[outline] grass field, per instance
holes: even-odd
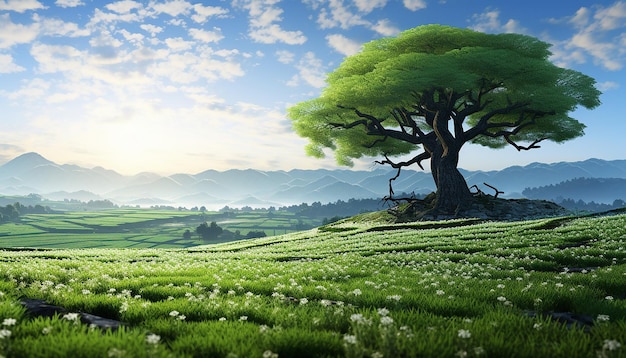
[[[301,230],[300,226],[304,224],[310,227],[321,224],[322,218],[307,218],[297,217],[292,213],[278,211],[271,214],[265,211],[231,213],[227,215],[217,212],[202,212],[137,209],[114,209],[89,212],[66,212],[55,214],[32,214],[21,217],[19,223],[8,223],[0,224],[0,247],[66,248],[185,248],[205,244],[195,233],[195,228],[204,221],[216,221],[223,228],[233,232],[238,231],[244,236],[251,231],[262,231],[269,235],[292,233]],[[183,239],[184,230],[189,230],[194,234],[191,240]],[[222,242],[227,241],[219,239],[213,242]]]
[[[626,273],[626,214],[602,217],[557,218],[518,222],[479,222],[468,220],[393,225],[372,213],[317,229],[279,236],[183,249],[103,249],[5,250],[0,252],[0,354],[13,357],[463,357],[626,357]],[[49,318],[29,316],[19,303],[23,298],[40,299],[67,309],[68,313]],[[75,313],[84,312],[122,321],[126,326],[116,331],[102,331],[77,321]],[[151,238],[136,236],[137,243]]]

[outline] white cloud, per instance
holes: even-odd
[[[134,12],[118,13],[106,12],[96,8],[93,15],[91,17],[88,26],[92,26],[100,23],[123,22],[135,22],[139,21],[144,17]]]
[[[499,10],[489,10],[480,14],[473,14],[472,19],[475,23],[471,28],[477,31],[489,33],[520,33],[522,34],[527,32],[527,30],[519,25],[518,21],[513,19],[509,19],[503,25],[500,19],[500,14]]]
[[[317,58],[313,52],[307,52],[301,59],[296,66],[299,72],[298,75],[291,80],[290,85],[295,85],[302,81],[306,82],[309,85],[316,88],[321,88],[325,86],[326,73],[321,60]]]
[[[50,87],[50,83],[40,78],[35,78],[28,81],[18,90],[14,92],[8,94],[8,98],[13,100],[17,99],[30,100],[36,100],[44,97],[47,93]]]
[[[198,23],[202,23],[206,21],[208,17],[219,16],[223,16],[229,13],[229,10],[221,7],[215,6],[204,6],[201,4],[194,4],[192,9],[196,12],[191,17],[194,21]]]
[[[565,18],[566,23],[573,25],[577,32],[566,41],[556,43],[553,49],[553,60],[560,65],[566,66],[572,63],[585,63],[590,56],[594,63],[612,71],[621,70],[626,62],[626,50],[624,50],[626,43],[626,2],[619,1],[610,6],[604,7],[598,5],[591,8],[582,7],[572,16]],[[556,23],[562,22],[557,19],[552,21]]]
[[[10,18],[9,14],[0,14],[0,49],[5,48],[9,48],[17,44],[32,42],[37,37],[39,30],[39,26],[36,22],[27,26],[25,25],[13,23]]]
[[[139,33],[131,33],[125,29],[122,29],[118,31],[124,38],[124,39],[130,43],[137,44],[137,45],[142,43],[144,38],[144,35]]]
[[[254,41],[266,44],[272,44],[280,42],[292,45],[303,44],[308,40],[302,31],[288,31],[283,29],[277,22],[283,21],[281,16],[283,10],[275,6],[281,0],[235,0],[233,4],[248,10],[250,19],[249,26],[249,35]]]
[[[397,27],[393,26],[388,19],[382,19],[384,20],[379,20],[376,24],[372,26],[372,29],[378,33],[384,36],[395,36],[401,31]]]
[[[0,11],[4,10],[17,12],[22,13],[26,11],[32,10],[45,9],[45,6],[40,3],[39,1],[35,0],[0,0]]]
[[[192,6],[189,2],[182,0],[172,0],[170,1],[166,1],[162,3],[157,3],[151,2],[150,8],[155,11],[157,15],[161,13],[167,14],[173,17],[178,17],[176,16],[188,14],[192,7]]]
[[[571,46],[583,49],[592,56],[595,62],[610,70],[618,70],[622,68],[622,64],[623,58],[615,57],[614,56],[618,50],[616,44],[612,43],[599,41],[591,32],[582,32],[573,36],[568,44]]]
[[[209,31],[193,28],[189,30],[190,36],[196,40],[201,41],[207,43],[215,42],[216,43],[223,39],[225,37],[221,34],[221,30],[218,28],[214,28],[214,31]]]
[[[423,9],[427,7],[426,1],[424,0],[403,0],[403,3],[406,8],[412,11],[415,11]]]
[[[605,82],[599,83],[598,82],[597,87],[600,91],[604,92],[617,89],[620,88],[620,84],[616,82],[611,81],[607,81]]]
[[[139,9],[143,7],[142,4],[136,1],[128,0],[118,1],[113,3],[107,4],[105,7],[109,10],[115,12],[119,14],[126,14],[130,13],[133,9]]]
[[[150,24],[144,24],[140,25],[140,28],[149,33],[154,37],[157,34],[163,31],[163,28],[161,27]]]
[[[605,8],[599,8],[599,9],[594,16],[594,20],[596,21],[598,26],[600,30],[607,31],[624,28],[626,25],[626,2],[618,1],[609,7]]]
[[[55,3],[56,6],[65,8],[81,6],[85,4],[80,0],[56,0]]]
[[[187,41],[181,38],[182,37],[179,37],[175,38],[169,38],[165,40],[165,44],[167,45],[169,49],[175,52],[183,51],[191,49],[194,43],[191,41]]]
[[[91,31],[88,29],[82,29],[75,23],[69,22],[65,22],[59,19],[49,18],[45,18],[41,19],[38,15],[34,15],[33,19],[41,24],[41,34],[46,36],[73,37],[81,37],[90,35]]]
[[[376,8],[382,8],[386,6],[387,0],[354,0],[354,3],[358,10],[365,13],[369,13],[375,9]]]
[[[591,13],[589,9],[584,7],[583,7],[578,10],[574,16],[573,15],[569,21],[569,22],[580,28],[585,26],[589,23],[590,19],[590,15]]]
[[[295,57],[295,53],[285,50],[280,50],[275,52],[275,54],[279,62],[284,64],[288,64],[293,62]]]
[[[256,28],[250,31],[250,37],[257,42],[267,44],[273,44],[279,42],[291,45],[296,45],[303,44],[307,39],[301,31],[286,31],[276,24],[272,24],[261,28]]]
[[[11,55],[4,54],[0,54],[0,73],[9,73],[20,72],[25,70],[25,68],[14,63]]]
[[[42,73],[52,73],[78,70],[82,67],[83,53],[72,46],[54,45],[41,44],[37,43],[32,46],[30,51],[31,55],[38,63],[38,70]]]
[[[325,29],[339,27],[343,29],[348,29],[354,26],[367,26],[371,23],[362,18],[359,14],[352,13],[344,4],[342,0],[329,0],[329,10],[322,8],[317,21],[321,28]]]
[[[346,56],[354,55],[359,52],[361,48],[361,44],[356,41],[350,39],[340,34],[333,34],[325,37],[330,47],[331,47],[336,51]]]

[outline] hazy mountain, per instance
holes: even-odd
[[[626,200],[626,179],[620,178],[577,178],[550,185],[524,189],[523,194],[527,197],[533,199],[541,199],[559,201],[566,198],[588,202],[604,203],[609,204],[617,199]]]
[[[396,175],[396,170],[379,167],[372,171],[334,170],[323,169],[315,170],[265,171],[250,169],[243,170],[237,169],[219,171],[210,169],[196,174],[178,173],[168,176],[146,172],[131,176],[126,176],[102,167],[87,168],[74,165],[59,165],[36,153],[25,153],[0,166],[0,195],[25,195],[34,193],[57,200],[65,199],[94,200],[108,199],[118,203],[149,205],[160,205],[205,206],[212,209],[226,205],[248,205],[252,206],[309,203],[317,201],[324,203],[355,198],[381,198],[389,193],[389,179]],[[476,185],[485,192],[492,193],[483,183],[492,185],[504,192],[503,197],[521,196],[524,189],[552,185],[577,178],[626,178],[626,160],[607,161],[598,159],[590,159],[581,162],[533,163],[526,166],[512,166],[499,171],[471,171],[461,170],[470,186]],[[393,182],[394,193],[428,193],[435,189],[431,173],[412,170],[403,170],[402,175]],[[589,198],[582,200],[595,200],[590,190]]]

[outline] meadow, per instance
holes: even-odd
[[[233,232],[237,231],[244,235],[251,231],[262,231],[269,235],[284,234],[299,231],[304,224],[311,227],[321,224],[322,218],[300,216],[290,212],[276,211],[270,214],[267,210],[259,210],[248,212],[233,212],[157,210],[129,208],[95,211],[67,211],[50,214],[28,214],[21,217],[19,222],[8,222],[0,224],[0,247],[65,248],[69,249],[80,248],[185,248],[206,244],[195,232],[195,228],[201,223],[215,221],[224,229]],[[184,230],[190,230],[193,234],[191,239],[183,239]],[[211,243],[231,241],[219,238]]]
[[[179,249],[5,249],[0,252],[0,354],[9,357],[451,357],[626,357],[626,244],[626,212],[608,216],[551,218],[518,222],[482,222],[475,220],[390,224],[383,213],[364,214],[315,229],[279,236]],[[48,318],[29,315],[19,301],[38,298],[68,311]],[[80,322],[81,312],[121,321],[124,325],[116,330],[104,330]]]

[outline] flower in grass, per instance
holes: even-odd
[[[536,323],[533,325],[533,329],[537,330],[541,330],[542,328],[542,323]]]
[[[146,336],[146,342],[151,345],[157,345],[160,341],[161,337],[159,335],[155,334],[150,334]]]
[[[63,316],[63,319],[65,319],[69,321],[74,321],[74,322],[78,321],[79,315],[78,313],[68,313]]]
[[[497,297],[497,300],[501,302],[505,302],[507,301],[506,297],[502,296],[498,296],[500,297]]]
[[[363,321],[364,320],[364,316],[361,314],[353,314],[350,316],[350,320],[353,322],[359,323]]]
[[[387,316],[382,316],[380,320],[381,325],[385,326],[389,326],[389,325],[393,324],[394,320],[391,317]]]
[[[357,343],[357,337],[354,335],[350,335],[346,334],[345,336],[344,334],[344,342],[347,344],[353,344],[353,345]]]
[[[619,349],[621,346],[622,345],[618,342],[619,341],[606,339],[605,341],[604,339],[603,350],[613,351]]]
[[[5,320],[4,318],[2,325],[5,326],[12,326],[16,324],[17,320],[13,318],[6,318]]]
[[[265,325],[260,325],[259,327],[259,331],[260,333],[264,333],[268,331],[270,329],[269,326]]]
[[[306,305],[308,303],[308,299],[307,298],[303,298],[299,300],[299,304],[302,305]]]
[[[399,302],[401,299],[401,295],[391,295],[386,297],[387,300],[393,300]]]
[[[437,295],[441,296],[445,294],[445,291],[441,290],[437,290],[436,293]]]
[[[242,321],[246,321],[248,320],[248,316],[243,315],[241,316],[240,316],[239,320]]]
[[[479,356],[480,355],[484,354],[485,353],[485,349],[483,347],[479,346],[477,347],[475,347],[474,350],[475,355]]]
[[[362,291],[360,289],[356,288],[357,289],[354,289],[351,293],[356,296],[358,296],[362,294]]]
[[[11,336],[12,332],[9,330],[5,329],[1,329],[0,332],[0,339],[10,338],[9,337]]]
[[[382,358],[384,357],[383,353],[376,351],[371,354],[371,357],[374,358]]]
[[[222,321],[226,321],[227,320],[226,317],[221,317],[217,320]]]
[[[178,315],[181,313],[175,310],[171,311],[169,314],[169,316],[174,317],[180,316]]]
[[[47,326],[42,329],[42,334],[46,335],[50,333],[52,331],[53,327],[51,326]]]
[[[278,354],[273,352],[270,350],[266,350],[265,352],[264,350],[262,357],[265,358],[278,358]]]
[[[461,329],[459,330],[458,331],[458,337],[464,339],[469,339],[471,336],[471,332],[469,330]]]
[[[605,314],[598,314],[597,319],[597,321],[604,322],[606,322],[610,320],[610,316]]]
[[[606,296],[605,299],[609,301],[613,301],[614,299],[614,297],[609,295],[610,296]]]
[[[379,308],[377,311],[379,315],[379,316],[383,317],[381,316],[386,316],[391,312],[388,309],[384,308]]]

